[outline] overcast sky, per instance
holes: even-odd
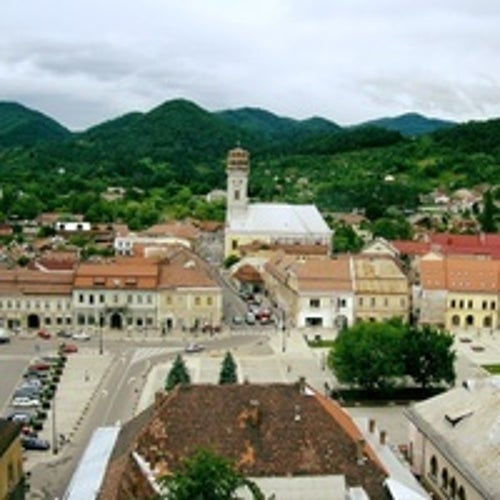
[[[47,114],[74,130],[80,130],[131,111],[147,111],[167,100],[179,97],[191,100],[210,111],[248,106],[264,108],[277,114],[297,118],[322,116],[343,125],[414,111],[430,116],[462,121],[500,117],[500,2],[492,0],[92,0],[0,0],[0,100],[16,101]]]

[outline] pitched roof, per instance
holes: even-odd
[[[73,282],[74,272],[49,272],[20,268],[16,268],[10,270],[0,269],[0,293],[5,292],[11,294],[18,294],[71,295]]]
[[[500,290],[500,261],[481,258],[453,257],[448,257],[441,260],[423,261],[420,264],[420,273],[422,288],[432,290],[446,290],[454,292],[471,292],[498,293]]]
[[[248,264],[243,264],[245,265],[240,266],[232,276],[242,282],[252,283],[258,282],[262,282],[262,278],[259,272],[252,266]]]
[[[298,261],[294,267],[296,273],[298,285],[298,289],[305,292],[320,291],[352,291],[353,287],[352,279],[350,269],[350,258],[330,259],[305,259]]]
[[[185,458],[201,447],[210,448],[217,453],[230,459],[243,474],[253,477],[308,475],[344,475],[349,486],[361,485],[371,498],[382,498],[385,472],[368,445],[362,444],[366,461],[360,466],[356,453],[357,443],[363,436],[350,417],[334,402],[308,389],[304,392],[300,391],[298,385],[276,384],[261,385],[242,384],[238,385],[196,385],[178,388],[171,393],[158,397],[153,416],[128,447],[143,457],[157,476],[177,471]],[[114,472],[113,481],[107,479],[104,486],[107,499],[123,497],[123,488],[137,479],[129,452],[127,464],[123,464],[123,453],[118,482],[116,462],[108,468],[109,473]]]
[[[331,234],[331,230],[326,223],[315,205],[299,205],[264,203],[257,203],[255,204],[250,204],[245,212],[234,216],[228,221],[228,229],[240,233],[285,235],[305,235],[314,236],[318,235],[322,236]]]
[[[496,376],[467,382],[465,386],[461,386],[417,404],[407,410],[407,416],[434,444],[440,451],[478,490],[483,498],[500,498],[500,477],[498,473],[500,433],[500,426],[498,418],[500,411],[500,378]]]
[[[409,284],[407,278],[393,258],[386,256],[373,257],[371,256],[358,255],[353,257],[355,280],[355,290],[359,293],[389,293],[404,294],[409,292]]]
[[[155,289],[158,282],[158,265],[155,260],[134,258],[129,257],[98,263],[83,263],[79,265],[76,271],[74,283],[75,288],[94,288],[119,289],[123,288],[146,289]]]

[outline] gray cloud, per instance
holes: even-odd
[[[237,3],[229,0],[190,0],[96,1],[61,3],[55,0],[28,1],[30,16],[26,15],[27,3],[3,0],[0,30],[0,98],[19,101],[47,113],[72,128],[83,128],[133,110],[147,110],[172,97],[186,97],[211,110],[249,105],[300,118],[319,114],[341,123],[353,123],[383,115],[414,111],[460,120],[488,118],[500,114],[500,103],[496,70],[500,56],[500,6],[489,0],[335,0],[311,0],[243,0]]]

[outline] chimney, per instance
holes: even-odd
[[[154,397],[154,410],[158,410],[161,406],[164,400],[164,394],[166,394],[162,391],[156,391]]]
[[[260,423],[261,416],[260,405],[259,401],[255,399],[251,399],[250,402],[248,411],[247,415],[247,420],[250,425],[254,427],[257,427]]]
[[[382,430],[381,432],[380,430],[380,438],[379,440],[381,445],[385,445],[386,443],[386,439],[387,435],[386,431]]]
[[[300,395],[304,395],[305,394],[306,382],[306,378],[303,376],[301,376],[298,381],[298,386]]]
[[[356,441],[356,460],[358,465],[363,465],[366,460],[366,458],[364,455],[364,448],[366,443],[364,439],[360,438]]]
[[[371,418],[369,420],[369,433],[372,434],[375,432],[375,423],[376,425],[375,419]]]

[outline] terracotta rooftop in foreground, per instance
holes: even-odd
[[[236,385],[195,385],[178,388],[169,394],[159,394],[153,410],[147,410],[123,427],[107,470],[100,498],[105,499],[146,497],[152,490],[138,467],[137,456],[145,460],[156,477],[178,471],[183,460],[200,448],[209,448],[234,462],[238,470],[250,477],[344,475],[348,486],[362,486],[371,498],[384,498],[383,483],[386,473],[367,444],[361,444],[366,459],[359,464],[356,450],[362,436],[350,417],[334,402],[308,389],[300,391],[300,384],[240,384]]]

